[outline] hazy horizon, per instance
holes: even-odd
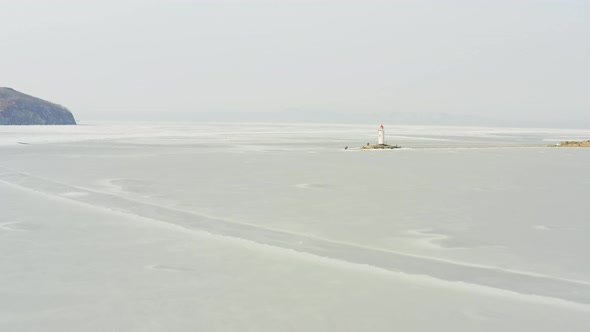
[[[586,92],[590,75],[590,46],[586,41],[590,30],[589,3],[584,1],[380,1],[248,1],[137,1],[133,0],[92,2],[28,0],[4,3],[0,16],[0,36],[3,40],[1,85],[66,106],[79,121],[211,121],[368,123],[590,128],[590,95]]]

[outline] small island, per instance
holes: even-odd
[[[370,145],[372,144],[368,144],[366,145],[361,147],[361,149],[398,149],[402,147],[397,145],[380,144],[376,144]]]
[[[554,147],[590,147],[590,140],[587,140],[583,141],[563,141],[558,144],[554,145],[551,146]]]
[[[352,150],[370,150],[399,149],[402,147],[398,145],[390,145],[385,143],[385,133],[383,124],[382,123],[378,130],[378,143],[376,144],[372,144],[368,143],[365,145],[357,149],[355,148]],[[344,150],[348,150],[348,146],[346,146]]]
[[[75,125],[76,122],[72,113],[64,107],[23,93],[17,91],[11,88],[4,87],[0,87],[0,125]]]

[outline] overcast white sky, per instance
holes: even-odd
[[[513,120],[518,123],[590,126],[590,1],[580,0],[495,0],[355,1],[273,0],[230,1],[146,0],[57,1],[36,0],[0,1],[0,86],[5,86],[65,105],[81,120],[198,120],[205,114],[219,114],[257,121],[262,114],[272,119],[285,112],[303,117],[316,112],[338,120],[354,113],[379,115],[394,112],[407,115],[445,114],[461,120],[463,116]]]

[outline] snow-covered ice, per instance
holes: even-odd
[[[359,146],[376,139],[376,126],[279,124],[127,124],[99,123],[72,127],[0,127],[0,331],[382,331],[587,331],[590,326],[590,266],[586,260],[590,230],[585,206],[590,190],[590,177],[584,176],[590,157],[590,149],[561,149],[544,147],[551,142],[589,137],[590,131],[574,130],[406,126],[385,126],[388,141],[408,148],[390,151],[344,151],[343,146]]]

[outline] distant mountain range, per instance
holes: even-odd
[[[502,119],[474,115],[427,112],[422,113],[404,112],[373,112],[369,111],[364,113],[339,112],[335,111],[319,111],[289,110],[288,111],[260,112],[222,112],[204,112],[194,113],[186,120],[217,122],[255,122],[314,123],[353,124],[378,124],[383,123],[405,125],[446,125],[451,126],[456,125],[479,126],[510,126],[514,124]]]
[[[75,125],[76,122],[72,113],[64,107],[17,91],[11,88],[4,87],[0,87],[0,125]]]
[[[386,122],[391,124],[420,125],[434,124],[441,125],[454,125],[458,124],[467,125],[476,125],[484,123],[500,124],[500,121],[495,121],[485,117],[465,115],[434,113],[423,113],[419,114],[407,112],[375,112],[357,113],[330,111],[315,111],[290,110],[286,111],[260,112],[254,111],[250,112],[246,111],[236,112],[227,111],[191,113],[187,120],[218,122],[256,122],[315,123],[370,124]]]
[[[391,125],[430,125],[455,126],[515,127],[558,128],[590,128],[590,116],[577,116],[574,121],[569,117],[561,117],[557,114],[550,118],[530,116],[525,118],[521,117],[497,115],[485,115],[438,112],[409,112],[397,111],[385,112],[369,111],[362,113],[330,111],[288,110],[284,111],[261,112],[237,111],[199,112],[192,113],[184,119],[191,121],[222,122],[251,122],[270,123],[274,122],[295,123],[321,123],[344,124],[378,124],[383,123]]]

